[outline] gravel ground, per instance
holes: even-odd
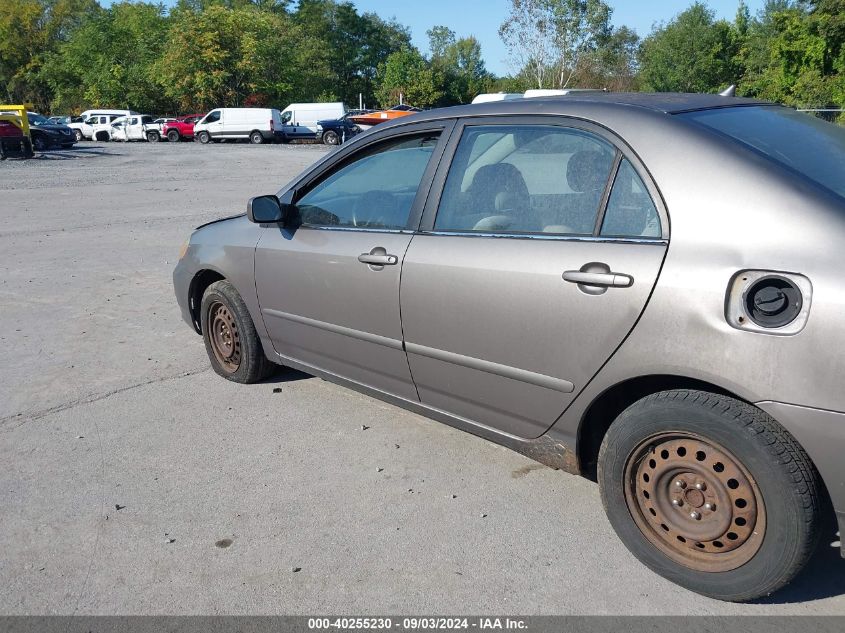
[[[809,571],[777,596],[747,606],[721,603],[688,592],[650,573],[623,548],[605,519],[595,484],[549,469],[493,444],[304,374],[284,370],[265,384],[241,387],[220,379],[209,369],[201,340],[180,319],[169,279],[180,246],[195,225],[243,210],[247,197],[275,190],[326,151],[318,145],[81,144],[74,150],[0,164],[0,347],[8,353],[0,368],[0,529],[5,544],[0,559],[0,614],[369,614],[409,613],[845,615],[845,563],[826,539]]]

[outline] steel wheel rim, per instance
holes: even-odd
[[[335,145],[339,144],[339,137],[336,132],[328,131],[325,136],[327,144],[331,145]]]
[[[702,572],[723,572],[738,568],[748,562],[758,551],[765,535],[766,515],[762,495],[756,482],[739,460],[715,442],[692,434],[665,433],[653,436],[643,442],[629,455],[625,470],[625,501],[635,522],[645,537],[665,555],[684,566]]]
[[[230,374],[236,372],[240,366],[241,360],[241,345],[238,328],[234,316],[226,305],[221,302],[214,302],[208,309],[209,340],[215,357],[223,369]]]

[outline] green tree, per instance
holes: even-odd
[[[155,69],[167,95],[178,103],[183,110],[205,110],[215,107],[241,105],[247,97],[259,98],[278,106],[292,99],[293,77],[305,69],[297,66],[295,52],[299,32],[285,15],[262,10],[253,6],[230,8],[215,4],[198,13],[188,9],[180,11],[174,16],[162,57]]]
[[[39,109],[45,109],[50,99],[50,88],[40,76],[46,57],[59,46],[85,17],[99,9],[95,0],[1,0],[0,5],[0,92],[0,100],[15,102],[32,102]]]
[[[746,68],[740,88],[742,94],[804,107],[835,106],[842,107],[845,103],[845,0],[820,0],[793,3],[785,2],[770,2],[750,25],[743,49],[742,62]]]
[[[41,75],[52,89],[53,95],[51,106],[54,111],[70,111],[83,109],[87,106],[132,108],[147,112],[173,111],[174,102],[165,96],[153,67],[162,54],[168,31],[163,5],[140,2],[120,2],[107,9],[93,12],[47,60]]]
[[[380,104],[385,108],[399,103],[401,95],[405,102],[422,108],[434,106],[443,95],[437,76],[429,64],[416,49],[407,48],[390,55],[384,63],[380,65],[378,74],[379,84],[375,95]]]
[[[435,26],[427,32],[431,56],[431,65],[436,77],[441,81],[443,95],[437,104],[441,106],[468,103],[478,94],[486,90],[491,80],[491,75],[487,72],[478,40],[473,36],[458,39],[452,30],[444,26]]]
[[[596,73],[596,68],[586,68],[602,61],[599,50],[609,42],[614,32],[610,23],[612,11],[604,0],[511,0],[511,10],[498,32],[508,49],[513,63],[522,75],[531,75],[537,88],[569,88],[580,74]]]
[[[640,51],[640,81],[643,89],[653,91],[710,92],[717,91],[737,82],[739,70],[735,63],[736,48],[730,24],[723,20],[715,21],[714,12],[701,2],[696,2],[671,21],[659,27],[643,41]]]
[[[411,37],[407,28],[394,21],[386,21],[371,13],[359,14],[352,2],[336,2],[332,0],[301,0],[292,17],[303,33],[301,45],[312,47],[312,66],[308,68],[308,74],[315,79],[304,89],[304,97],[313,98],[320,94],[330,94],[349,104],[357,104],[360,93],[366,103],[373,99],[378,68],[390,54],[410,46]]]

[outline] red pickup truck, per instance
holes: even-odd
[[[185,139],[193,140],[193,136],[194,124],[205,115],[203,114],[193,114],[177,118],[176,120],[165,123],[162,129],[162,136],[166,137],[171,142],[176,142]]]

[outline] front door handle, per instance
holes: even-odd
[[[588,272],[580,271],[565,271],[563,274],[563,279],[568,282],[590,286],[625,288],[633,285],[633,277],[622,273],[606,272],[608,273],[596,272]]]
[[[364,253],[358,256],[358,261],[366,264],[378,266],[395,265],[398,263],[398,257],[395,255],[376,253]]]

